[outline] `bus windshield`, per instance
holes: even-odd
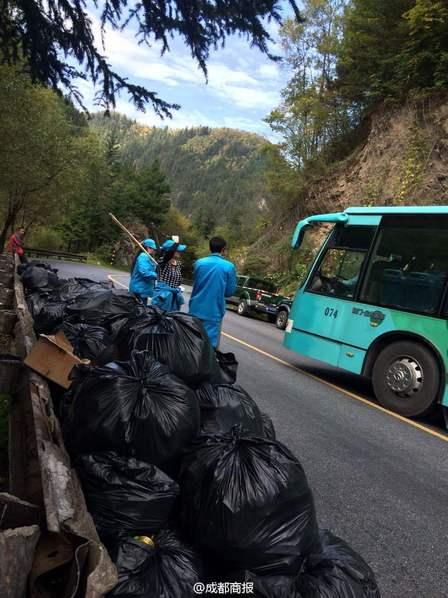
[[[303,234],[303,239],[298,249],[294,250],[296,267],[295,268],[296,274],[297,276],[298,288],[302,287],[308,276],[324,240],[331,230],[331,226],[324,224],[318,224],[306,229]]]
[[[309,285],[309,290],[338,297],[353,298],[361,270],[374,235],[375,227],[335,227],[329,243],[318,267],[315,271]]]

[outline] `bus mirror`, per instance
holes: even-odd
[[[306,231],[310,226],[310,225],[306,220],[308,219],[301,221],[298,223],[294,232],[293,238],[291,244],[294,249],[295,249],[299,248],[303,240],[304,235]]]
[[[302,220],[298,222],[292,238],[291,245],[294,249],[298,249],[303,241],[303,238],[306,231],[314,222],[341,223],[347,222],[348,218],[348,214],[342,212],[338,213],[311,216]]]

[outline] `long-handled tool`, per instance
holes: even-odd
[[[154,263],[155,265],[159,265],[158,264],[157,262],[147,250],[134,236],[112,213],[109,213],[109,215],[114,222],[122,229],[139,248],[146,253],[149,257]]]

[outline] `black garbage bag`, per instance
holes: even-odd
[[[196,386],[210,379],[216,366],[216,361],[213,348],[200,320],[184,313],[167,313],[155,307],[150,307],[146,316],[135,323],[129,328],[125,343],[121,345],[125,352],[133,349],[138,350],[147,350],[160,362],[167,365],[174,374],[192,386]]]
[[[270,577],[257,577],[253,578],[254,587],[253,598],[309,598],[305,595],[303,595],[296,589],[296,581],[294,577],[280,576],[274,576]],[[337,595],[331,597],[334,598],[338,598]]]
[[[297,576],[261,576],[255,575],[251,572],[246,572],[243,578],[245,582],[253,583],[253,597],[258,598],[380,598],[380,593],[372,570],[363,559],[342,540],[327,530],[320,530],[319,535],[321,546],[320,550],[309,555],[304,564],[303,571]]]
[[[40,302],[36,297],[34,293],[32,299],[28,304],[33,317],[35,330],[37,334],[53,334],[61,327],[64,320],[64,316],[66,304],[65,302],[56,302],[46,301],[44,297]]]
[[[25,263],[23,264],[19,264],[17,267],[17,273],[20,277],[22,275],[25,270],[29,267],[30,264],[29,263]]]
[[[251,584],[251,590],[250,595],[254,598],[309,598],[301,594],[296,587],[297,576],[259,576],[248,571],[246,572],[236,572],[231,573],[231,578],[241,583]],[[331,598],[339,598],[336,595]]]
[[[55,332],[61,327],[64,318],[64,314],[66,303],[52,300],[51,293],[49,289],[45,290],[34,291],[27,296],[27,304],[34,322],[34,327],[37,334],[51,334]]]
[[[202,581],[202,569],[201,562],[195,551],[181,541],[176,533],[168,530],[162,530],[149,545],[133,538],[124,538],[110,550],[111,557],[117,567],[118,573],[118,585],[108,594],[108,598],[193,598],[195,594],[193,589],[196,583]]]
[[[27,264],[30,266],[37,267],[38,267],[49,270],[50,271],[54,273],[58,273],[58,269],[53,268],[50,264],[33,260]]]
[[[167,368],[153,359],[149,353],[134,351],[129,362],[117,362],[101,367],[82,365],[75,366],[71,374],[73,381],[73,399],[70,412],[64,424],[64,433],[68,448],[76,454],[113,450],[124,456],[132,456],[165,469],[165,465],[179,458],[184,446],[197,436],[199,428],[199,406],[194,392],[180,380],[171,374]]]
[[[307,555],[318,547],[318,533],[313,498],[302,466],[286,447],[277,442],[252,436],[236,428],[230,434],[202,436],[190,445],[182,464],[180,480],[181,494],[181,520],[191,542],[228,570],[247,569],[259,575],[297,575]]]
[[[75,465],[82,484],[88,509],[93,518],[101,537],[117,537],[124,534],[129,535],[145,534],[150,535],[158,532],[167,522],[179,491],[178,485],[157,467],[131,457],[122,457],[113,451],[81,456],[76,460]]]
[[[345,542],[327,530],[321,530],[320,535],[321,550],[310,555],[307,559],[303,573],[297,577],[296,585],[299,595],[308,598],[380,598],[380,592],[375,579],[374,573],[364,559]]]
[[[97,282],[86,278],[72,278],[63,281],[58,287],[56,291],[59,300],[62,301],[73,299],[87,292],[110,290],[113,288],[113,284],[108,281]]]
[[[55,405],[57,414],[60,422],[62,425],[66,419],[70,414],[71,407],[73,398],[73,393],[71,389],[67,389],[63,394],[60,400],[58,405]]]
[[[276,435],[274,425],[271,418],[265,412],[261,412],[261,416],[263,425],[264,436],[269,439],[272,440],[276,440]]]
[[[235,357],[234,353],[223,353],[215,349],[216,357],[218,362],[220,373],[220,380],[215,383],[228,384],[234,384],[237,378],[238,362]]]
[[[27,290],[37,290],[49,288],[54,288],[58,283],[58,275],[50,269],[48,269],[39,265],[29,265],[23,272],[21,276],[22,283]]]
[[[111,334],[102,327],[83,324],[72,324],[68,322],[64,322],[62,326],[63,332],[74,348],[74,354],[81,358],[88,359],[94,364],[101,365],[113,361],[117,356],[116,351]]]
[[[244,389],[235,385],[213,385],[206,383],[197,389],[196,393],[199,401],[200,413],[201,434],[220,434],[229,433],[235,425],[240,425],[244,429],[257,436],[264,436],[262,416],[255,402]]]
[[[17,267],[17,272],[20,276],[27,268],[33,267],[37,267],[48,270],[56,274],[57,274],[58,270],[58,269],[53,268],[50,264],[33,260],[31,260],[23,264],[19,264]]]
[[[106,289],[88,291],[81,295],[78,295],[75,300],[68,305],[66,311],[66,315],[71,323],[80,323],[102,326],[113,332],[112,326],[118,321],[121,322],[133,316],[136,317],[141,314],[145,313],[145,308],[142,302],[134,296],[124,290]]]
[[[33,319],[37,318],[36,317],[45,305],[48,299],[45,295],[35,291],[28,295],[26,299],[29,310]]]

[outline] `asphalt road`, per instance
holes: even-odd
[[[273,419],[279,440],[287,445],[302,462],[314,493],[320,526],[331,530],[343,538],[366,559],[375,572],[384,598],[435,598],[448,596],[448,440],[441,426],[436,429],[436,436],[412,425],[332,387],[328,383],[336,384],[356,395],[371,397],[371,389],[366,381],[300,357],[282,347],[283,333],[270,324],[228,312],[225,317],[222,350],[234,352],[240,364],[238,381]],[[115,280],[127,284],[127,277],[122,273],[89,266],[55,262],[62,276],[82,276],[101,280],[111,273]],[[321,377],[325,383],[311,377],[307,373]]]

